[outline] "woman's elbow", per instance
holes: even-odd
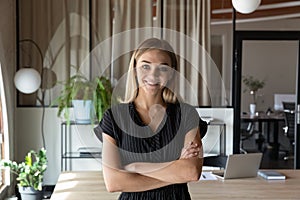
[[[202,162],[200,161],[198,161],[197,164],[194,163],[189,166],[187,172],[187,177],[186,177],[188,182],[194,181],[198,181],[200,178],[202,171]]]
[[[106,186],[106,190],[110,193],[119,192],[119,190],[117,188],[113,187]]]
[[[194,166],[193,168],[192,166],[188,173],[187,177],[188,181],[187,179],[188,182],[194,181],[198,181],[200,178],[202,171],[202,169],[197,168],[199,167]]]
[[[196,171],[192,174],[190,182],[191,181],[198,181],[200,178],[202,171],[203,170],[194,170]]]
[[[117,183],[106,183],[108,182],[105,183],[106,189],[107,191],[111,193],[117,192],[121,192],[122,189],[121,188]]]
[[[105,186],[107,191],[111,193],[116,192],[120,192],[122,190],[122,186],[121,184],[122,182],[118,180],[118,178],[112,174],[104,174],[104,180]]]

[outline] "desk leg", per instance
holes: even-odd
[[[64,158],[63,160],[64,155],[64,151],[63,146],[64,140],[63,142],[64,138],[63,134],[64,126],[65,125],[61,124],[61,171],[63,171],[63,166]]]
[[[264,138],[262,124],[262,122],[259,122],[259,134],[257,139],[256,140],[258,146],[258,150],[261,152],[263,152],[263,144],[265,139]]]
[[[220,154],[221,156],[225,156],[226,154],[226,126],[225,124],[219,128],[221,129],[220,131],[221,135],[220,140]]]
[[[274,131],[273,129],[274,135],[274,139],[273,150],[272,154],[273,154],[274,159],[278,159],[279,155],[278,156],[279,152],[279,148],[280,144],[278,142],[278,133],[279,135],[278,126],[279,128],[278,123],[277,121],[275,122],[274,123]]]

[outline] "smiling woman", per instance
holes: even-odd
[[[103,174],[106,187],[109,192],[123,192],[118,199],[169,199],[191,200],[186,183],[199,180],[202,169],[203,155],[201,136],[205,134],[207,124],[200,119],[196,109],[192,106],[181,101],[176,89],[176,79],[177,59],[173,49],[167,41],[155,38],[150,38],[141,43],[134,52],[130,61],[125,94],[125,102],[114,106],[106,111],[99,125],[95,130],[99,131],[97,134],[103,142],[102,157]]]

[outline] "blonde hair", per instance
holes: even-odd
[[[130,60],[129,66],[126,83],[126,89],[125,94],[124,103],[128,103],[134,101],[138,94],[138,85],[136,80],[135,69],[137,61],[140,57],[142,55],[147,52],[151,50],[159,50],[166,53],[170,58],[171,60],[171,67],[176,71],[178,67],[177,65],[178,65],[176,54],[175,54],[173,49],[170,44],[166,41],[161,39],[155,38],[150,38],[141,43],[138,48],[134,51],[132,56]],[[176,81],[174,81],[175,77],[175,73],[174,72],[172,77],[169,81],[167,85],[164,89],[162,93],[162,99],[167,103],[174,103],[178,101],[176,94],[175,95],[177,88]]]

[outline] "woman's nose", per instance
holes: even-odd
[[[153,67],[151,71],[150,70],[150,75],[155,76],[153,77],[158,77],[160,75],[160,71],[159,71],[158,67]]]

